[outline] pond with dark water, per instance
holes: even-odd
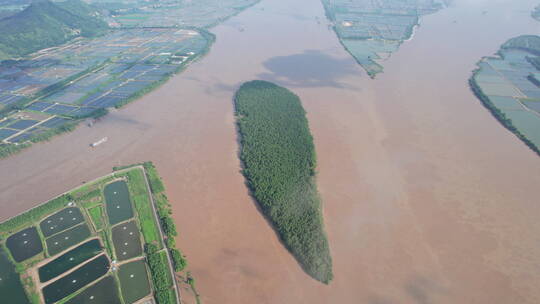
[[[98,239],[93,239],[64,254],[52,261],[39,268],[38,272],[39,276],[41,282],[45,282],[63,273],[85,261],[95,256],[102,251],[102,247]]]
[[[63,232],[46,239],[46,243],[49,255],[54,255],[59,253],[64,250],[84,240],[90,236],[90,230],[86,224],[81,224]]]
[[[0,294],[1,300],[9,299],[9,304],[28,304],[30,303],[27,297],[21,282],[18,274],[15,269],[15,266],[11,262],[8,257],[6,252],[4,252],[3,247],[0,247]]]
[[[119,261],[126,260],[138,256],[142,253],[142,249],[139,230],[134,220],[130,222],[118,225],[112,229],[112,237],[114,245],[116,255]]]
[[[110,267],[109,259],[104,255],[102,255],[69,274],[50,284],[43,288],[43,294],[46,304],[50,304],[60,300],[82,288],[91,282],[106,274]]]
[[[54,234],[74,226],[84,221],[84,219],[79,209],[75,207],[70,207],[62,210],[46,218],[40,223],[40,227],[45,237],[48,237]]]
[[[40,253],[43,249],[40,237],[35,227],[29,227],[8,237],[6,244],[16,262],[20,262],[32,257]]]
[[[65,303],[68,304],[121,304],[118,293],[118,287],[116,282],[111,276],[107,276],[99,281]]]
[[[118,273],[118,275],[122,289],[123,299],[129,304],[133,303],[142,298],[146,296],[150,293],[150,286],[148,278],[148,274],[144,260],[140,260],[132,262],[120,266]]]
[[[107,185],[104,190],[104,197],[105,195],[107,213],[108,215],[110,224],[113,225],[133,217],[133,212],[131,202],[127,185],[125,181],[118,181]]]

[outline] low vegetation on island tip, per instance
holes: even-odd
[[[315,183],[316,155],[305,112],[298,97],[287,89],[266,81],[251,81],[242,85],[235,95],[235,103],[238,127],[241,139],[241,150],[240,157],[244,167],[243,171],[252,194],[264,214],[271,222],[284,244],[310,276],[324,283],[329,283],[333,277],[331,256],[323,222],[321,202]]]

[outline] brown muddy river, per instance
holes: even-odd
[[[0,219],[5,219],[84,182],[110,172],[113,166],[153,160],[164,179],[180,231],[179,245],[186,254],[204,303],[359,303],[380,304],[417,303],[540,303],[540,159],[513,135],[504,129],[468,90],[467,80],[480,57],[493,54],[506,39],[522,34],[540,34],[540,24],[528,16],[537,0],[456,0],[451,7],[423,18],[413,40],[406,43],[385,64],[385,72],[372,81],[342,48],[333,32],[329,29],[319,0],[266,0],[212,30],[219,37],[210,54],[159,89],[123,109],[113,113],[91,128],[85,126],[0,162]],[[325,220],[334,262],[335,279],[328,287],[309,278],[282,246],[249,197],[239,167],[232,103],[233,92],[242,82],[257,78],[274,81],[298,93],[306,107],[319,159],[318,182],[324,203]],[[109,141],[92,150],[88,144],[107,136]]]

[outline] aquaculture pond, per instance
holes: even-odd
[[[78,290],[107,273],[110,267],[108,258],[104,255],[101,256],[82,266],[73,272],[57,280],[43,288],[43,293],[46,304],[54,303],[73,293]]]
[[[48,237],[52,235],[67,229],[76,225],[84,221],[84,219],[79,209],[75,207],[69,207],[58,212],[46,218],[40,223],[40,227],[42,232],[45,237]]]
[[[13,257],[16,262],[20,262],[32,257],[40,253],[43,249],[40,237],[35,227],[30,227],[8,237],[6,244],[7,247],[10,251]]]
[[[129,194],[128,187],[125,181],[118,181],[107,185],[104,190],[104,194],[106,202],[106,208],[110,224],[113,225],[131,218],[133,217],[133,212]]]
[[[127,223],[121,224],[117,226],[112,229],[112,237],[114,245],[116,255],[119,260],[126,260],[138,256],[142,254],[142,250],[139,230],[134,220]]]
[[[87,242],[64,254],[54,260],[39,268],[38,272],[39,276],[41,282],[45,282],[69,270],[83,262],[97,255],[102,251],[102,247],[98,239],[94,239]]]
[[[150,293],[150,287],[148,278],[147,271],[144,260],[140,260],[125,264],[120,266],[118,273],[119,278],[122,291],[123,298],[127,304],[133,303],[142,298],[146,296]]]
[[[9,304],[28,304],[30,303],[27,297],[21,282],[18,274],[15,269],[15,266],[11,262],[8,257],[6,252],[0,246],[0,296],[2,300],[9,299]]]
[[[118,289],[117,285],[115,281],[111,276],[107,276],[99,281],[65,303],[68,304],[121,304],[118,294]]]
[[[68,248],[81,242],[90,236],[90,231],[87,225],[85,223],[74,227],[70,229],[46,239],[46,243],[49,255],[55,255]]]

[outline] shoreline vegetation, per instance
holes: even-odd
[[[480,70],[475,70],[472,77],[469,80],[469,84],[471,89],[474,94],[490,112],[504,127],[514,134],[521,140],[533,151],[540,156],[540,149],[514,126],[511,119],[510,119],[499,109],[493,104],[489,98],[485,95],[480,87],[475,80],[475,76]]]
[[[271,223],[285,246],[293,255],[306,273],[318,281],[327,284],[333,279],[332,260],[323,221],[321,201],[317,189],[315,179],[316,171],[316,154],[306,115],[299,98],[289,90],[269,82],[255,80],[243,84],[238,90],[234,99],[238,130],[240,138],[240,157],[247,186],[265,216]]]
[[[121,180],[127,181],[128,192],[135,212],[135,218],[138,223],[138,229],[142,237],[141,242],[144,248],[145,255],[139,256],[146,259],[153,288],[153,296],[158,304],[176,304],[179,290],[177,278],[183,276],[187,278],[183,283],[187,286],[194,284],[194,280],[187,268],[188,263],[185,257],[177,248],[175,239],[178,235],[175,225],[171,217],[172,213],[171,206],[165,193],[165,189],[156,169],[150,161],[145,163],[113,168],[113,173],[95,180],[58,196],[46,202],[0,223],[0,251],[4,252],[20,277],[28,302],[34,304],[41,303],[40,289],[29,274],[45,258],[52,259],[57,257],[45,251],[24,261],[17,262],[9,252],[5,243],[9,236],[28,227],[42,227],[44,219],[68,207],[81,210],[86,222],[91,224],[92,236],[88,235],[87,239],[101,238],[103,249],[111,259],[115,259],[118,245],[112,236],[114,229],[108,224],[104,206],[104,189],[116,181]],[[61,300],[60,303],[71,303],[72,299],[92,288],[90,284]],[[112,276],[117,283],[118,293],[120,297],[131,291],[119,288],[117,275],[115,271],[109,272],[100,278]],[[43,249],[50,244],[42,241]],[[41,240],[46,237],[38,230]]]
[[[540,37],[532,35],[524,35],[518,37],[512,38],[503,44],[497,54],[498,57],[485,57],[477,63],[478,68],[473,71],[469,81],[469,85],[472,92],[499,122],[507,129],[515,135],[529,147],[533,151],[540,156],[540,148],[517,127],[510,117],[494,103],[486,92],[482,88],[482,86],[477,79],[483,71],[483,66],[481,66],[486,60],[493,59],[505,59],[505,51],[514,50],[518,50],[526,52],[532,55],[524,58],[538,71],[539,69],[540,71],[538,63],[540,58]],[[523,107],[527,108],[522,100],[519,104]],[[531,79],[531,74],[526,77],[530,81],[534,83]],[[534,101],[534,99],[520,98],[523,100],[530,100]]]

